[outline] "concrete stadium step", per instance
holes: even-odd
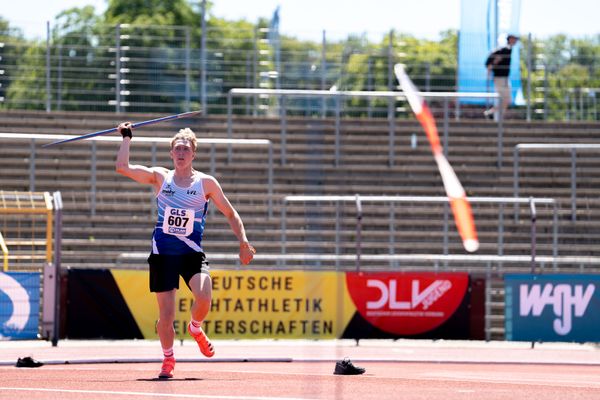
[[[396,120],[394,168],[388,166],[389,121],[382,118],[361,119],[345,118],[340,123],[340,166],[334,166],[335,124],[333,119],[291,117],[286,119],[286,166],[279,165],[281,121],[277,118],[233,117],[233,138],[267,138],[273,141],[275,206],[276,214],[272,220],[266,221],[265,152],[233,149],[233,164],[226,164],[226,147],[215,147],[216,175],[249,226],[261,229],[256,239],[264,250],[278,253],[279,210],[282,196],[292,194],[333,194],[444,195],[439,176],[420,126],[415,120]],[[116,175],[113,166],[117,143],[98,144],[96,186],[100,191],[96,200],[96,216],[90,216],[90,143],[73,144],[36,153],[36,188],[47,190],[61,190],[65,199],[65,234],[68,240],[78,238],[76,230],[90,231],[98,246],[111,246],[110,238],[111,220],[120,220],[126,213],[120,203],[124,202],[139,213],[129,219],[131,227],[125,233],[145,252],[148,233],[142,228],[153,224],[151,193]],[[448,125],[448,156],[469,195],[512,197],[514,181],[512,168],[514,145],[524,142],[565,143],[599,143],[598,123],[572,123],[505,121],[502,153],[504,165],[500,170],[496,166],[498,124],[487,121],[451,121]],[[571,219],[568,167],[570,163],[570,152],[527,152],[520,154],[520,195],[556,198],[559,209],[559,254],[594,254],[599,206],[595,189],[599,179],[594,156],[579,156],[577,172],[582,181],[578,182],[577,221]],[[137,121],[159,117],[149,114],[9,112],[2,114],[1,131],[11,131],[80,134],[113,126],[122,119]],[[513,206],[490,205],[486,207],[474,206],[483,252],[496,255],[498,244],[498,215],[502,209],[505,228],[505,252],[529,254],[529,224],[527,206],[519,206],[519,222],[512,221]],[[408,207],[408,213],[424,214],[408,219],[415,227],[397,226],[402,232],[393,233],[397,252],[442,252],[439,221],[441,212],[433,206],[430,213],[423,213],[424,207]],[[0,186],[28,190],[30,146],[28,141],[4,142],[0,149]],[[189,126],[203,137],[227,137],[227,120],[226,116],[210,116],[145,128],[139,133],[151,137],[169,137],[180,127]],[[369,216],[374,222],[368,227],[378,232],[365,240],[366,251],[386,251],[390,238],[386,212]],[[312,233],[304,231],[305,219],[293,216],[306,208],[288,206],[291,247],[305,250]],[[231,247],[231,235],[225,222],[216,216],[209,221],[217,249]],[[538,206],[539,251],[547,251],[552,224],[545,220],[548,210]],[[322,232],[323,245],[315,244],[322,251],[335,244],[332,216],[320,216],[320,225],[330,227]],[[151,146],[137,142],[131,160],[142,163],[151,161]],[[449,250],[460,255],[463,251],[454,231],[453,222],[449,220],[451,233]],[[90,242],[80,238],[68,245],[76,248],[69,257],[85,251]],[[171,165],[168,156],[158,147],[155,158],[158,164]],[[347,225],[341,235],[351,248],[353,235],[352,225]],[[198,161],[204,172],[209,167],[205,150]],[[410,148],[410,138],[414,132],[417,138],[417,149]],[[407,207],[397,205],[396,216],[402,215],[399,210]],[[420,241],[412,238],[418,234],[424,238]],[[444,127],[438,122],[441,135]]]

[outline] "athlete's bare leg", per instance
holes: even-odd
[[[190,286],[194,296],[194,303],[191,309],[191,321],[188,325],[188,331],[197,343],[200,349],[201,353],[207,357],[213,357],[215,353],[214,347],[204,332],[201,327],[202,322],[205,318],[210,310],[212,291],[212,284],[210,276],[204,273],[199,273],[194,275],[190,281]]]
[[[159,319],[157,323],[157,332],[163,349],[168,349],[173,348],[175,333],[173,325],[175,317],[175,301],[176,289],[165,292],[157,292],[156,296],[159,308]]]
[[[210,276],[204,273],[197,273],[190,280],[189,285],[192,291],[194,297],[194,301],[191,310],[191,316],[196,321],[202,322],[206,317],[210,309],[212,294],[212,282]]]

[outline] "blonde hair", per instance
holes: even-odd
[[[197,143],[197,139],[195,133],[189,128],[182,128],[184,129],[180,129],[178,133],[174,135],[174,136],[171,141],[171,150],[177,140],[185,140],[189,141],[191,145],[194,152],[196,151]]]

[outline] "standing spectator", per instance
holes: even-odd
[[[492,52],[488,57],[485,64],[488,71],[488,77],[493,73],[493,80],[496,93],[500,96],[497,103],[489,109],[484,111],[484,116],[489,119],[493,118],[497,120],[503,118],[512,100],[510,81],[509,79],[512,49],[520,37],[510,34],[507,38],[507,45],[499,48]]]

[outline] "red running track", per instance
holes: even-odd
[[[239,362],[225,363],[181,363],[177,365],[175,378],[167,381],[155,379],[159,363],[71,365],[51,365],[36,369],[27,369],[4,366],[0,368],[0,399],[58,399],[62,400],[83,399],[144,399],[159,398],[182,399],[263,399],[267,400],[294,399],[350,399],[371,400],[394,399],[541,399],[548,400],[583,399],[600,400],[600,366],[522,365],[503,364],[499,365],[439,363],[363,362],[359,364],[368,370],[363,376],[333,376],[330,362],[300,362],[278,363]]]
[[[248,342],[216,343],[217,357],[213,363],[196,356],[197,349],[187,343],[175,349],[179,357],[174,379],[166,381],[156,379],[160,366],[155,347],[158,343],[146,342],[129,346],[130,342],[116,342],[106,345],[101,342],[64,343],[55,349],[36,342],[33,346],[0,344],[0,399],[117,399],[222,399],[226,400],[343,399],[361,400],[406,399],[442,399],[446,400],[479,399],[531,399],[556,400],[571,399],[600,400],[600,352],[596,346],[568,346],[528,348],[528,344],[432,342],[367,342],[358,346],[334,343],[277,342],[267,343],[258,341],[254,344]],[[366,375],[358,376],[333,376],[334,360],[342,355],[351,357],[356,364],[367,369]],[[49,363],[39,369],[15,368],[9,359],[16,354],[29,355]],[[237,353],[258,360],[257,356],[279,358],[279,362],[243,362],[226,359]],[[88,363],[83,360],[99,353],[106,358]],[[143,359],[133,363],[126,362],[127,357],[134,354]],[[116,363],[104,363],[110,358],[120,354],[124,356]],[[293,361],[282,359],[287,353]]]

